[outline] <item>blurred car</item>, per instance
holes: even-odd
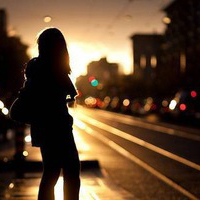
[[[173,98],[174,97],[167,97],[163,99],[162,100],[160,104],[160,110],[159,111],[162,116],[169,116],[170,115],[170,111],[169,106],[170,103]]]
[[[154,98],[154,99],[151,97],[149,97],[145,99],[144,102],[144,107],[143,105],[144,110],[144,114],[154,113],[158,113],[160,108],[160,103],[161,105],[160,101],[161,102],[159,98]]]
[[[116,96],[115,98],[114,96],[110,102],[110,110],[116,112],[120,112],[121,110],[121,105],[120,107],[121,103],[121,99],[120,98]]]
[[[130,100],[127,98],[126,98],[122,100],[121,105],[121,112],[127,114],[131,114],[132,113],[131,110],[131,100]]]
[[[159,112],[160,104],[160,100],[157,98],[147,97],[149,98],[141,99],[136,99],[132,101],[131,109],[133,114],[146,115],[146,114],[155,113]]]
[[[178,118],[179,117],[183,117],[183,118],[187,117],[194,118],[200,118],[200,92],[196,90],[181,90],[179,91],[178,91],[170,102],[168,106],[170,114],[174,117]]]
[[[144,100],[142,99],[137,98],[133,100],[131,104],[131,110],[133,114],[139,115],[144,114],[144,107],[143,109],[144,105]]]

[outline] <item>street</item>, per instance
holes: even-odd
[[[199,155],[200,149],[200,135],[198,130],[154,121],[125,115],[96,109],[90,109],[79,106],[74,109],[70,109],[70,113],[74,119],[74,128],[73,132],[81,161],[99,160],[100,169],[92,169],[81,172],[81,189],[80,200],[98,199],[137,200],[151,200],[192,199],[196,200],[200,198],[200,191],[199,187],[200,181],[200,159]],[[41,172],[33,172],[25,173],[23,177],[19,177],[13,172],[1,172],[0,186],[0,199],[28,200],[32,200],[37,198],[38,187],[41,176]],[[29,132],[30,131],[27,127],[25,135],[26,146],[25,147],[27,161],[41,161],[39,149],[31,147]],[[12,157],[14,150],[11,143],[9,147],[1,147],[0,157],[3,159]],[[55,194],[56,200],[62,199],[62,186],[63,182],[61,176],[56,186]]]
[[[87,134],[99,140],[118,153],[113,159],[104,161],[107,156],[102,148],[102,153],[98,158],[103,168],[107,170],[114,181],[140,199],[200,199],[200,190],[199,186],[200,182],[200,159],[199,155],[200,149],[200,136],[199,131],[182,127],[171,126],[166,124],[162,125],[158,124],[145,122],[144,120],[131,118],[132,117],[100,110],[89,109],[78,107],[75,111],[75,127],[78,127],[82,134]],[[115,160],[120,158],[119,153],[123,158],[121,163]]]
[[[0,193],[0,200],[61,200],[70,198],[84,200],[200,200],[200,12],[200,0],[113,0],[105,1],[85,0],[65,1],[61,0],[53,1],[28,1],[20,0],[16,1],[0,0],[0,7]]]

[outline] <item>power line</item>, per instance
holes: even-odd
[[[124,5],[119,12],[107,26],[106,29],[111,29],[114,25],[121,17],[126,11],[129,7],[129,5],[135,0],[128,0]]]

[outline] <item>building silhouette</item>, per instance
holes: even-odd
[[[102,58],[98,61],[94,61],[88,64],[87,68],[87,72],[88,76],[93,76],[99,80],[100,82],[105,83],[113,84],[117,80],[119,76],[119,72],[118,68],[119,68],[117,63],[109,63],[106,58],[105,56],[104,58]]]
[[[92,96],[98,98],[103,99],[107,96],[116,96],[118,92],[119,84],[119,79],[118,64],[116,63],[109,63],[105,57],[103,58],[102,58],[98,61],[93,61],[87,65],[87,75],[85,76],[81,76],[77,78],[76,85],[77,89],[80,91],[81,95],[81,99],[83,100],[88,96]]]
[[[200,83],[200,78],[199,80],[200,72],[200,1],[196,0],[175,0],[164,9],[166,16],[164,22],[166,22],[166,30],[164,36],[164,41],[163,48],[164,52],[163,59],[163,65],[166,71],[170,78],[173,85],[178,88],[180,87],[185,88],[194,88],[199,87]]]
[[[17,95],[18,91],[23,84],[24,78],[23,71],[24,73],[25,64],[28,60],[29,58],[27,54],[27,50],[28,46],[22,43],[19,37],[15,36],[9,36],[7,30],[7,14],[5,9],[0,9],[0,92],[0,98],[4,100],[4,104],[5,103],[9,106],[15,97]]]
[[[6,11],[4,9],[0,9],[0,36],[1,38],[6,36],[7,34],[7,29],[6,31],[7,27],[7,18]]]
[[[133,72],[132,87],[132,92],[135,97],[142,97],[155,96],[157,91],[158,94],[158,86],[157,82],[159,78],[160,71],[161,65],[162,67],[161,60],[161,51],[163,39],[163,35],[155,34],[134,34],[131,38],[133,46],[133,68],[134,74]]]
[[[163,35],[153,34],[136,34],[131,37],[131,38],[133,45],[133,53],[134,67],[133,72],[134,70],[134,76],[136,79],[145,80],[154,80],[156,77],[157,68],[160,66],[160,62],[161,44],[163,39]]]
[[[164,8],[165,16],[162,21],[167,25],[163,35],[149,34],[136,34],[131,37],[133,44],[134,76],[133,87],[140,87],[143,91],[139,94],[145,96],[147,95],[168,96],[175,94],[180,89],[200,89],[200,12],[200,1],[194,0],[175,0]]]

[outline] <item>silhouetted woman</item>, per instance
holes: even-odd
[[[61,32],[55,28],[50,28],[43,31],[40,35],[38,39],[39,56],[29,61],[26,70],[26,86],[31,92],[33,103],[34,105],[32,110],[31,129],[32,145],[40,147],[43,161],[43,174],[39,189],[38,200],[54,200],[54,187],[59,177],[61,168],[63,172],[64,184],[64,200],[79,200],[79,195],[80,181],[79,174],[80,166],[78,154],[72,133],[73,118],[69,115],[66,103],[68,101],[74,101],[75,97],[77,94],[75,89],[71,81],[68,76],[71,71],[69,64],[69,56],[65,40]]]

